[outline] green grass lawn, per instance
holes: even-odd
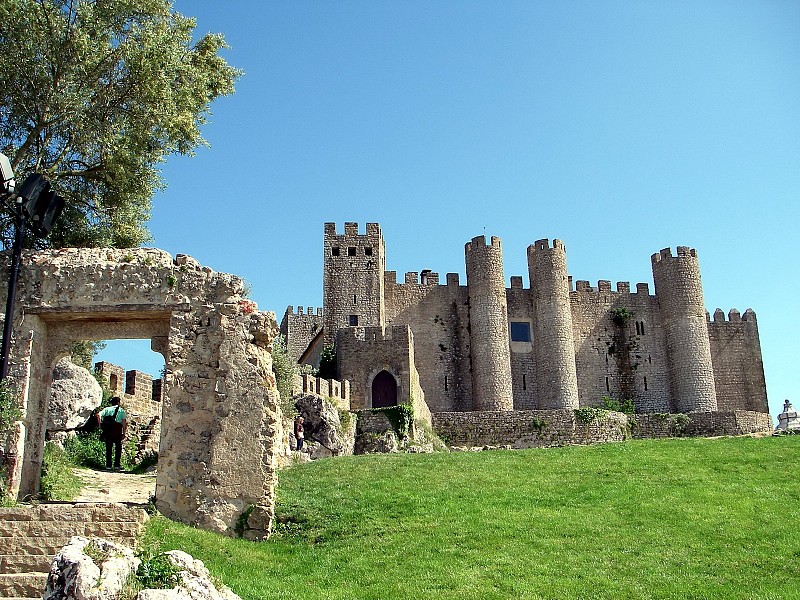
[[[203,560],[212,572],[246,600],[275,598],[312,599],[701,598],[800,598],[800,435],[777,438],[747,438],[651,440],[583,447],[423,455],[388,455],[344,457],[295,466],[279,474],[277,511],[280,522],[270,542],[253,543],[225,538],[156,518],[148,523],[147,542],[165,549],[180,548]]]

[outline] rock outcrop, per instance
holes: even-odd
[[[317,394],[306,394],[295,397],[295,407],[304,420],[306,442],[309,446],[309,451],[312,458],[320,458],[353,454],[355,427],[355,417],[349,419],[346,423],[342,423],[338,409],[330,402]]]
[[[86,369],[74,364],[67,358],[62,358],[56,365],[53,371],[53,379],[48,409],[47,431],[52,432],[73,430],[83,424],[89,417],[94,409],[100,405],[102,400],[102,388],[93,375]]]
[[[104,539],[75,536],[53,559],[43,600],[114,600],[131,585],[131,579],[142,563],[129,548]],[[203,563],[183,551],[174,550],[164,553],[164,558],[175,567],[175,585],[167,589],[146,589],[138,592],[134,600],[240,600],[238,596],[225,586],[217,587]]]

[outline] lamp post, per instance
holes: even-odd
[[[15,233],[12,251],[12,260],[10,272],[2,341],[0,348],[0,382],[5,380],[8,371],[13,315],[21,255],[24,244],[26,230],[30,229],[37,237],[45,238],[64,208],[64,199],[50,189],[50,182],[39,174],[31,174],[17,192],[13,172],[8,158],[0,153],[0,176],[2,176],[2,201],[11,201],[15,225]]]

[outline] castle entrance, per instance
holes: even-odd
[[[373,380],[372,385],[372,407],[376,408],[393,406],[397,406],[397,383],[394,377],[388,372],[384,370],[377,374]]]

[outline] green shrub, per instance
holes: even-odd
[[[621,412],[627,414],[631,414],[635,413],[635,406],[633,400],[628,398],[619,400],[609,396],[603,396],[597,407],[612,411]]]
[[[101,469],[105,467],[105,444],[99,437],[99,428],[87,433],[81,433],[67,439],[64,445],[64,449],[69,461],[75,466],[96,469]],[[131,470],[136,468],[137,464],[135,459],[137,450],[137,439],[133,436],[128,436],[123,446],[121,465],[123,470]]]
[[[166,554],[161,553],[153,555],[140,556],[141,563],[136,573],[136,578],[142,589],[170,589],[176,586],[179,582],[178,576],[180,569],[172,563]]]
[[[49,441],[44,448],[40,489],[40,496],[42,500],[59,501],[72,501],[80,492],[84,482],[72,472],[73,465],[66,451]]]
[[[577,421],[583,424],[587,424],[604,419],[608,412],[607,409],[594,406],[585,407],[574,409],[574,413]]]
[[[289,354],[285,339],[282,335],[278,335],[273,342],[271,350],[273,371],[275,375],[277,388],[280,394],[280,403],[283,414],[289,416],[295,413],[294,405],[292,401],[292,389],[294,376],[298,371],[298,366]]]

